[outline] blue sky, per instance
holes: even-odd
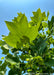
[[[53,14],[54,16],[54,0],[0,0],[0,38],[1,40],[1,35],[8,35],[9,32],[4,21],[6,21],[4,20],[10,21],[15,17],[17,16],[17,12],[20,12],[25,13],[26,17],[27,15],[28,20],[30,20],[30,16],[32,16],[32,11],[36,11],[39,7],[43,13],[44,10],[45,12],[49,11],[50,13],[49,20]],[[1,50],[0,52],[0,57],[4,55],[1,55]]]

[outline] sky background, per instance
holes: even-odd
[[[39,7],[43,13],[44,10],[45,12],[49,11],[50,13],[49,20],[53,14],[54,16],[54,0],[0,0],[0,38],[1,40],[1,35],[8,35],[9,32],[4,21],[10,21],[15,17],[17,16],[17,12],[20,12],[25,13],[26,17],[27,15],[28,21],[30,20],[30,16],[32,16],[32,11],[36,11]],[[3,56],[5,56],[1,54],[1,49],[0,52],[0,58]]]

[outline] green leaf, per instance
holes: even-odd
[[[4,63],[3,62],[0,66],[0,71],[1,75],[5,75],[6,71],[7,64],[5,60]]]
[[[0,75],[4,75],[5,74],[4,71],[0,71]]]
[[[42,22],[42,24],[43,28],[49,27],[48,26],[48,24],[46,22]]]
[[[7,55],[5,61],[6,59],[6,62],[10,63],[12,65],[18,65],[19,61],[19,58],[17,57],[12,56],[14,55],[9,54]]]
[[[37,25],[39,23],[37,22],[46,21],[48,20],[48,16],[46,16],[45,12],[41,13],[40,7],[37,11],[38,12],[33,12],[33,15],[35,16],[31,17],[31,20],[33,21],[29,22],[33,25]],[[47,14],[49,15],[48,12]]]
[[[2,46],[6,49],[11,49],[13,47],[11,47],[4,41],[0,40],[0,46]]]
[[[42,17],[41,10],[39,9],[38,8],[37,12],[33,12],[33,15],[35,16],[31,17],[31,19],[34,25],[38,25],[36,24],[41,21]]]
[[[9,75],[21,75],[21,73],[19,69],[15,68],[14,68],[10,70],[8,74]]]
[[[29,39],[31,43],[37,36],[38,34],[38,29],[40,25],[40,21],[37,25],[38,26],[33,26],[29,27],[30,24],[29,24],[25,15],[23,14],[19,13],[19,16],[16,18],[17,20],[16,22],[15,18],[13,22],[11,22],[5,21],[5,22],[7,26],[10,31],[9,35],[3,38],[3,41],[4,39],[6,43],[11,46],[17,48],[16,46],[17,42],[18,42],[21,47],[22,44],[21,39],[24,39],[24,37],[30,38]],[[24,41],[27,40],[26,38]],[[19,18],[20,16],[20,20]],[[21,14],[21,17],[20,15]],[[32,37],[32,38],[31,39],[31,37]]]
[[[5,47],[1,47],[2,50],[2,54],[6,54],[5,55],[9,53],[9,50],[4,48]]]
[[[54,66],[54,59],[49,59],[48,62],[44,63],[48,66]]]
[[[50,31],[50,32],[54,34],[54,16],[52,16],[51,21],[48,21],[48,27]]]
[[[0,61],[0,64],[2,64],[2,61]]]
[[[0,40],[0,46],[2,46],[6,43],[4,41]]]
[[[9,58],[8,58],[4,60],[7,60],[5,61],[11,64],[12,65],[16,65],[16,62]]]
[[[44,40],[43,40],[40,46],[40,47],[39,51],[40,49],[40,54],[43,53],[45,48],[46,48],[47,44],[46,40],[47,42],[47,38]]]
[[[1,57],[1,60],[5,59],[3,58],[5,57]]]
[[[6,49],[12,49],[12,47],[7,44],[5,44],[2,46]]]
[[[30,72],[33,70],[31,69],[26,70],[29,72]]]
[[[47,18],[49,15],[49,10],[47,13]]]

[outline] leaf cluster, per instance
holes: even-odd
[[[10,69],[8,73],[8,75],[22,75],[27,72],[28,73],[47,73],[49,74],[54,72],[54,69],[51,67],[54,66],[54,37],[53,39],[54,35],[54,17],[53,15],[50,22],[48,19],[49,13],[48,11],[46,16],[45,12],[41,12],[40,8],[35,12],[33,12],[33,16],[31,17],[31,21],[28,22],[27,17],[24,15],[26,14],[18,13],[18,16],[13,18],[12,22],[6,21],[5,22],[10,32],[9,32],[8,36],[4,36],[3,34],[2,38],[3,37],[1,41],[0,39],[0,47],[2,50],[2,54],[6,55],[4,59],[4,62],[2,62],[3,57],[1,58],[0,65],[0,74],[3,75],[5,74],[7,70],[6,68],[8,65],[9,70]],[[53,46],[51,49],[50,46],[52,43],[53,45]]]

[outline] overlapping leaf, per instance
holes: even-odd
[[[4,47],[6,49],[11,49],[12,47],[8,45],[5,41],[0,40],[0,47]]]
[[[54,66],[54,59],[49,59],[48,62],[44,63],[48,66]]]
[[[9,44],[11,46],[16,48],[17,41],[20,46],[21,46],[22,42],[21,43],[21,39],[26,39],[23,41],[27,40],[27,39],[28,37],[31,43],[36,37],[38,33],[38,29],[40,25],[40,21],[37,25],[38,26],[32,26],[29,24],[25,15],[21,13],[19,13],[17,18],[14,18],[13,22],[11,22],[5,21],[5,22],[7,26],[10,31],[9,35],[3,38],[3,40],[5,40],[7,44]],[[25,38],[26,36],[27,38]]]
[[[5,41],[0,40],[0,46],[4,46],[2,45],[6,44]]]
[[[47,17],[45,13],[46,12],[41,13],[40,7],[37,11],[38,12],[33,12],[33,15],[35,16],[31,17],[31,20],[33,21],[29,22],[33,25],[37,25],[38,22],[47,21],[48,20],[49,12],[47,12]]]

